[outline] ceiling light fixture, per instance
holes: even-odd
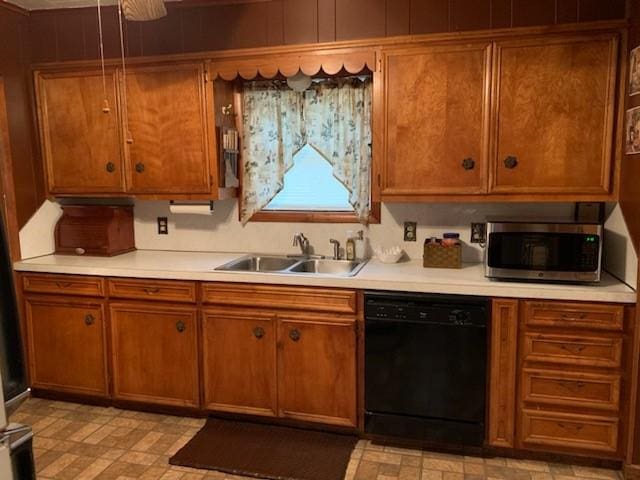
[[[295,75],[287,78],[287,83],[290,88],[297,92],[303,92],[311,85],[312,81],[311,77],[305,74],[300,70],[295,74]]]
[[[122,5],[122,9],[127,20],[134,21],[147,21],[159,19],[167,15],[167,11],[163,0],[118,0]]]

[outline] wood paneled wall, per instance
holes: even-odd
[[[623,156],[621,176],[620,204],[637,252],[640,253],[640,154]],[[640,45],[640,1],[635,0],[631,0],[629,5],[630,11],[629,51],[634,48]],[[632,97],[627,96],[627,108],[640,107],[640,94]]]
[[[29,68],[31,62],[30,51],[29,20],[28,16],[0,2],[0,75],[4,81],[10,145],[13,162],[13,179],[15,187],[16,205],[15,212],[18,224],[22,226],[39,206],[44,198],[44,186],[43,177],[38,158],[32,99],[32,81]]]
[[[207,2],[186,3],[181,5],[169,4],[169,16],[153,22],[129,22],[126,26],[126,52],[132,56],[195,52],[199,51],[335,41],[401,35],[554,24],[625,18],[625,0],[244,0],[218,2],[211,0]],[[46,62],[98,58],[97,11],[91,8],[31,12],[31,36],[34,62]],[[115,7],[104,8],[103,21],[106,55],[113,58],[119,54],[119,34]]]

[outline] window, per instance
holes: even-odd
[[[371,78],[341,78],[314,81],[308,89],[301,92],[291,90],[284,81],[246,83],[243,90],[242,194],[241,205],[241,221],[245,223],[251,220],[290,221],[368,222],[371,204]]]
[[[325,211],[354,212],[353,206],[349,202],[349,190],[333,175],[331,164],[316,150],[307,144],[294,156],[293,165],[284,175],[284,188],[262,209],[268,211]]]

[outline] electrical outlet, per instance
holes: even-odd
[[[157,221],[158,233],[160,235],[168,235],[168,218],[166,217],[157,217]]]
[[[486,223],[471,223],[471,234],[470,243],[486,243]]]
[[[404,241],[408,241],[415,242],[417,239],[417,223],[415,222],[404,222]]]

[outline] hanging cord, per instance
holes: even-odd
[[[122,114],[127,143],[134,143],[129,130],[128,117],[127,88],[126,75],[125,52],[124,41],[122,6],[122,0],[118,0],[119,33],[120,37],[120,42],[122,66],[122,93],[123,103]]]
[[[104,95],[103,105],[102,109],[103,113],[110,113],[110,107],[107,94],[106,82],[104,53],[103,32],[101,14],[101,5],[100,0],[97,0],[97,13],[98,23],[99,39],[100,55],[102,75],[103,97]]]

